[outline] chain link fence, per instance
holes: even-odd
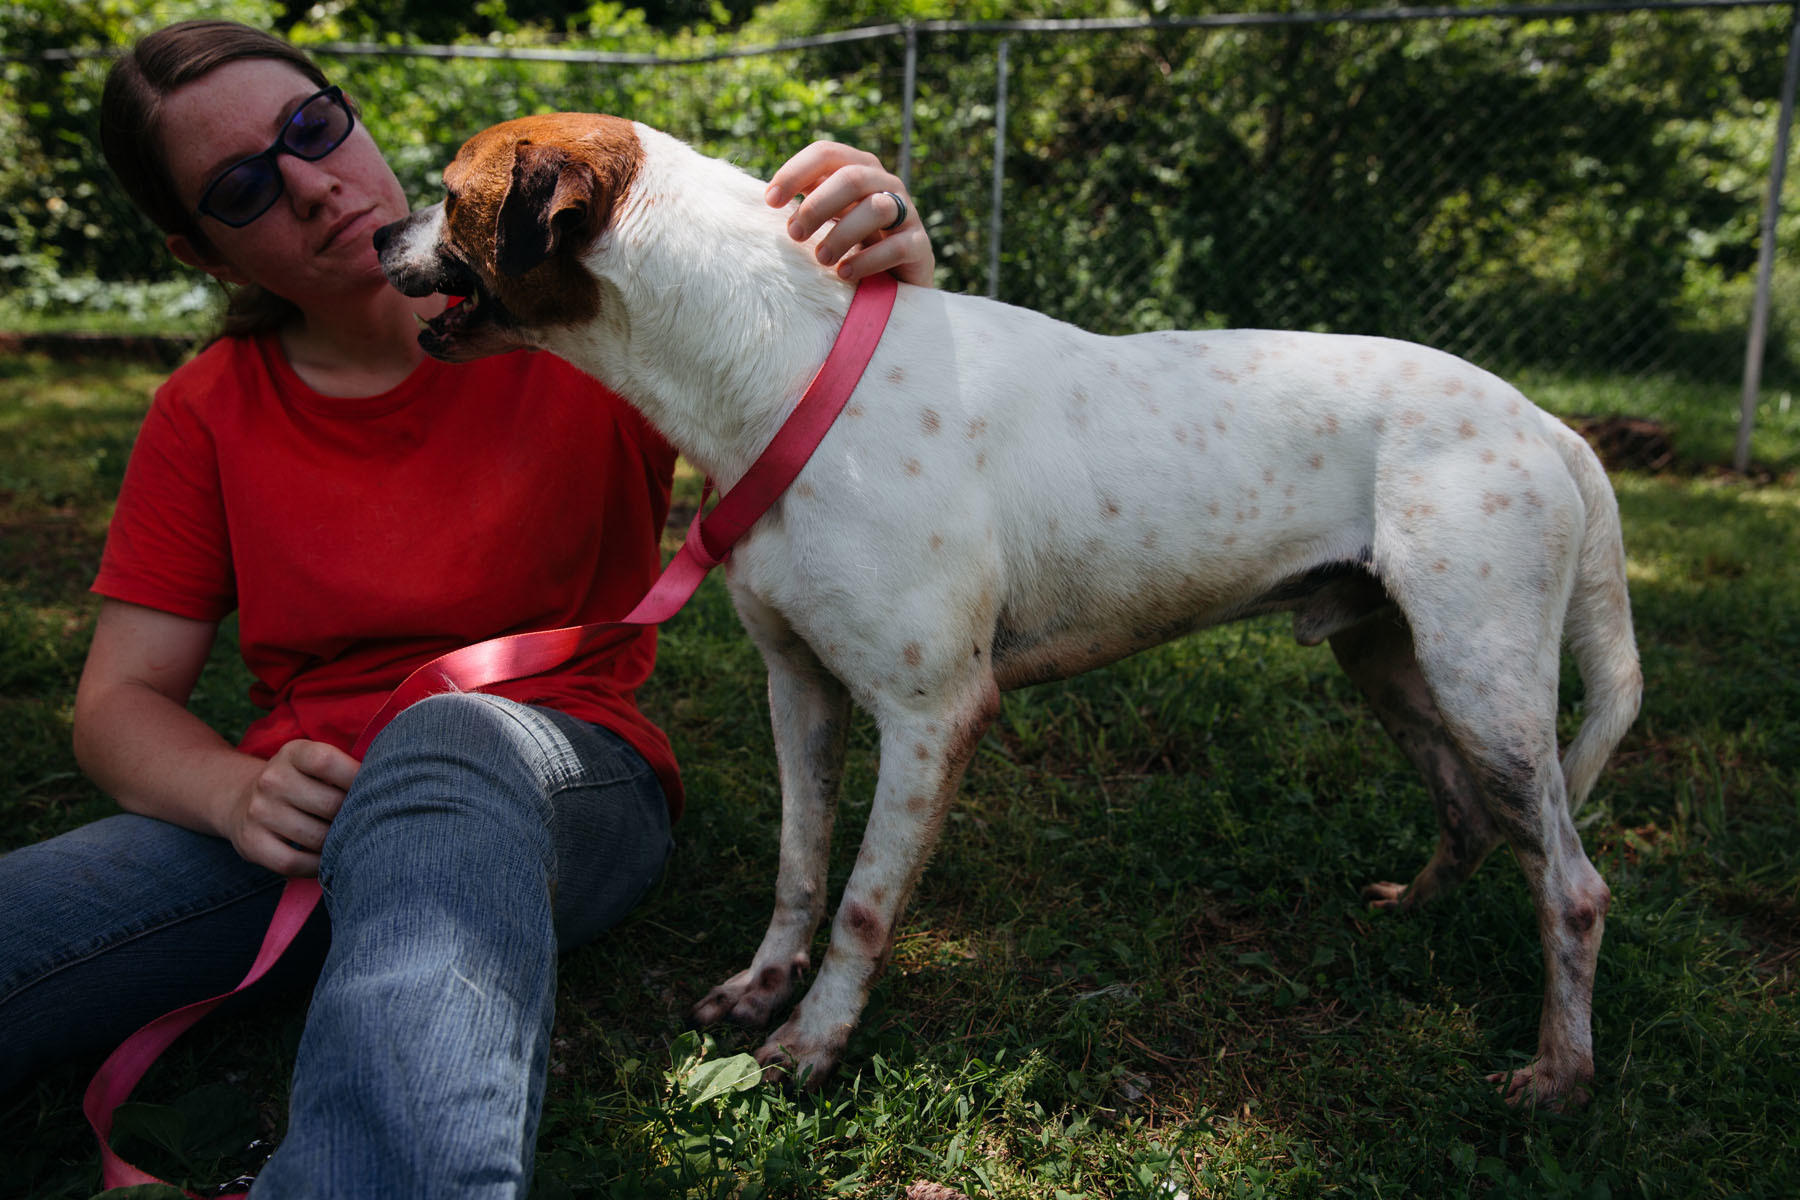
[[[537,47],[309,46],[337,82],[379,103],[366,115],[415,200],[430,200],[456,138],[501,118],[554,108],[615,112],[647,121],[766,176],[786,153],[813,136],[842,138],[902,164],[935,242],[944,287],[994,295],[1109,334],[1168,327],[1259,326],[1371,333],[1428,342],[1504,372],[1527,368],[1677,376],[1728,388],[1743,380],[1764,202],[1770,190],[1792,5],[1764,0],[1697,0],[1687,3],[1228,15],[1168,21],[923,22],[672,59]],[[1778,320],[1769,337],[1764,378],[1788,387],[1798,379],[1796,329]],[[1777,315],[1800,312],[1800,273],[1776,255],[1769,285]],[[1783,215],[1778,244],[1795,245],[1800,218]]]

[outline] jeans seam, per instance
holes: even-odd
[[[32,977],[0,996],[0,1007],[60,974],[178,925],[219,911],[279,887],[284,887],[288,881],[278,875],[274,880],[208,905],[191,909],[116,939],[85,953],[58,962],[48,970]]]

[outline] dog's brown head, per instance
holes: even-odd
[[[600,289],[580,259],[611,223],[641,164],[644,152],[632,124],[616,117],[563,113],[517,119],[490,127],[468,140],[444,172],[446,200],[379,230],[375,238],[382,268],[396,288],[411,297],[442,293],[467,297],[425,326],[419,342],[434,358],[462,362],[530,343],[525,331],[540,326],[578,324],[595,316]]]

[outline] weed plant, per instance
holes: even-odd
[[[565,960],[534,1194],[540,1197],[894,1197],[922,1179],[977,1197],[1369,1196],[1790,1197],[1800,1192],[1795,1116],[1800,1110],[1800,566],[1795,427],[1778,411],[1758,437],[1763,483],[1713,473],[1736,417],[1730,395],[1567,380],[1544,390],[1563,413],[1615,411],[1635,392],[1699,454],[1671,474],[1616,474],[1647,690],[1644,710],[1579,819],[1587,848],[1614,892],[1593,1004],[1598,1073],[1591,1105],[1569,1114],[1508,1110],[1482,1076],[1526,1062],[1535,1042],[1542,976],[1534,917],[1516,865],[1500,850],[1461,892],[1416,915],[1371,914],[1356,898],[1367,881],[1411,877],[1435,835],[1424,790],[1323,650],[1297,647],[1279,620],[1202,633],[1068,683],[1012,694],[977,757],[842,1071],[815,1094],[762,1085],[746,1058],[756,1034],[688,1028],[689,1004],[749,960],[771,903],[779,809],[760,666],[715,579],[664,632],[659,669],[642,701],[675,738],[691,799],[667,882],[625,925]],[[19,846],[111,811],[76,771],[68,748],[73,689],[96,607],[87,590],[130,443],[157,374],[139,367],[19,358],[0,363],[0,846]],[[252,1139],[278,1139],[303,998],[253,1016],[205,1023],[164,1056],[121,1119],[120,1147],[147,1168],[198,1188],[236,1175]],[[0,1197],[90,1197],[98,1160],[77,1108],[92,1063],[80,1063],[0,1099]],[[869,806],[877,741],[866,719],[854,728],[832,880],[842,886]],[[251,719],[228,623],[192,707],[229,734]],[[1579,722],[1579,686],[1568,672],[1564,736]]]

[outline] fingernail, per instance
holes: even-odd
[[[780,192],[776,185],[771,184],[765,191],[765,202],[771,206],[779,206],[781,203]]]

